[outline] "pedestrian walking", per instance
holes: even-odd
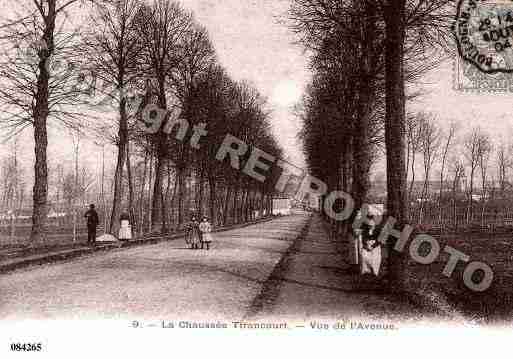
[[[119,240],[126,241],[132,239],[132,234],[130,222],[130,217],[128,213],[127,212],[123,212],[120,217],[120,227],[118,235]]]
[[[88,238],[87,243],[90,244],[94,244],[96,240],[96,227],[98,226],[99,222],[99,218],[97,213],[95,209],[95,205],[91,203],[89,210],[85,213],[84,217],[86,218],[88,233]]]
[[[203,249],[204,248],[204,244],[206,244],[207,251],[208,250],[209,250],[211,242],[212,242],[212,236],[211,232],[212,230],[212,226],[207,217],[205,216],[204,216],[201,223],[200,223],[199,227],[202,237],[201,248]]]
[[[197,219],[196,216],[192,216],[191,221],[185,226],[186,234],[186,238],[185,236],[186,243],[191,246],[189,247],[192,249],[199,249],[199,245],[201,241],[201,233],[199,228],[199,224],[200,224]]]

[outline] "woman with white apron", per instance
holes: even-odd
[[[360,274],[371,274],[378,277],[379,273],[382,259],[381,247],[379,241],[378,241],[374,232],[374,226],[364,225],[362,227],[362,239],[360,251]]]
[[[126,241],[132,239],[132,234],[130,222],[130,216],[125,212],[124,211],[120,217],[120,227],[118,235],[119,240]]]

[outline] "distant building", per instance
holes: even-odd
[[[272,213],[275,215],[291,215],[292,201],[290,198],[286,197],[275,197],[272,202],[273,206],[272,207]]]

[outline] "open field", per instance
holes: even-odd
[[[453,305],[459,310],[472,317],[491,322],[497,322],[513,317],[513,239],[511,234],[492,235],[473,233],[462,235],[450,235],[438,237],[442,250],[447,244],[470,256],[470,260],[484,262],[490,265],[494,273],[494,278],[491,288],[481,293],[472,291],[463,284],[463,272],[464,266],[460,261],[451,278],[445,277],[442,272],[450,255],[442,253],[434,264],[426,265],[417,264],[410,259],[405,276],[408,280],[408,288],[428,300],[434,300]]]

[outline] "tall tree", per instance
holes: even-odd
[[[76,55],[76,44],[77,32],[73,30],[74,25],[67,19],[67,11],[81,0],[34,0],[20,3],[22,16],[2,27],[4,33],[1,37],[5,50],[0,67],[2,80],[0,86],[0,98],[4,105],[2,109],[2,121],[17,131],[31,125],[34,131],[35,152],[32,225],[31,239],[35,241],[44,240],[48,198],[47,129],[48,119],[51,118],[66,126],[77,127],[77,120],[85,117],[73,108],[83,90],[76,85],[75,65],[81,62]],[[33,55],[27,57],[27,51]]]
[[[430,193],[429,189],[432,167],[439,154],[440,137],[440,133],[439,129],[435,123],[432,115],[424,113],[422,113],[420,118],[421,120],[420,124],[421,128],[421,147],[424,171],[424,183],[420,199],[421,199],[419,211],[419,223],[423,223],[425,207]]]
[[[406,31],[406,0],[385,0],[383,4],[383,16],[385,24],[385,94],[386,100],[385,133],[387,173],[387,214],[397,219],[397,225],[401,227],[405,225],[408,218],[407,196],[406,191],[405,143],[405,89],[404,66],[404,50]],[[394,241],[389,241],[388,251],[389,255],[389,277],[392,285],[400,288],[403,283],[402,277],[405,265],[403,256],[393,250]]]
[[[130,88],[135,88],[135,83],[140,74],[138,70],[139,58],[142,46],[137,34],[137,17],[141,9],[139,0],[119,0],[112,4],[103,4],[96,6],[91,17],[91,27],[84,54],[88,60],[90,68],[97,79],[102,82],[101,96],[108,97],[110,101],[115,103],[117,108],[117,135],[114,140],[118,150],[116,167],[114,179],[114,191],[109,232],[111,234],[117,232],[123,199],[123,169],[127,159],[129,136],[129,111],[127,104]]]
[[[191,24],[190,28],[184,32],[181,42],[179,58],[181,59],[177,64],[175,69],[170,77],[170,88],[178,102],[172,105],[179,108],[180,116],[185,119],[191,127],[197,125],[200,121],[193,107],[202,106],[194,100],[195,93],[193,94],[201,76],[215,64],[215,53],[207,32],[205,28],[196,24]],[[169,149],[168,156],[173,162],[177,168],[178,214],[178,226],[183,223],[185,185],[185,176],[188,168],[191,164],[191,145],[186,141],[174,141],[172,135],[166,145]],[[202,183],[202,177],[197,181]],[[204,174],[204,171],[199,171],[200,174]]]
[[[447,158],[450,149],[453,145],[454,138],[456,133],[456,128],[455,122],[451,123],[448,131],[445,137],[445,140],[441,155],[440,175],[438,203],[439,211],[439,222],[440,228],[442,228],[443,220],[442,216],[443,216],[442,204],[443,198],[443,194],[444,186],[446,181],[445,177],[445,173],[447,162]]]
[[[177,2],[166,0],[156,0],[150,5],[145,5],[138,15],[138,35],[144,45],[143,52],[144,71],[148,78],[154,79],[151,83],[157,99],[157,105],[162,109],[168,110],[169,97],[173,95],[168,90],[168,81],[182,59],[180,50],[185,35],[190,29],[192,25],[191,15],[184,10]],[[166,211],[164,197],[164,178],[168,154],[167,137],[163,130],[167,120],[167,116],[161,127],[154,136],[156,151],[156,160],[155,179],[152,208],[152,226],[155,231],[161,231],[165,229]],[[175,101],[171,99],[171,105],[176,105]]]
[[[467,223],[471,223],[473,219],[473,201],[476,171],[480,165],[480,161],[488,152],[490,148],[490,141],[488,136],[480,127],[474,127],[467,136],[464,142],[464,154],[470,169],[469,177],[469,182],[467,212]]]
[[[497,163],[498,179],[501,196],[504,198],[505,193],[508,182],[508,170],[512,168],[513,163],[509,152],[505,144],[501,143],[497,150]]]

